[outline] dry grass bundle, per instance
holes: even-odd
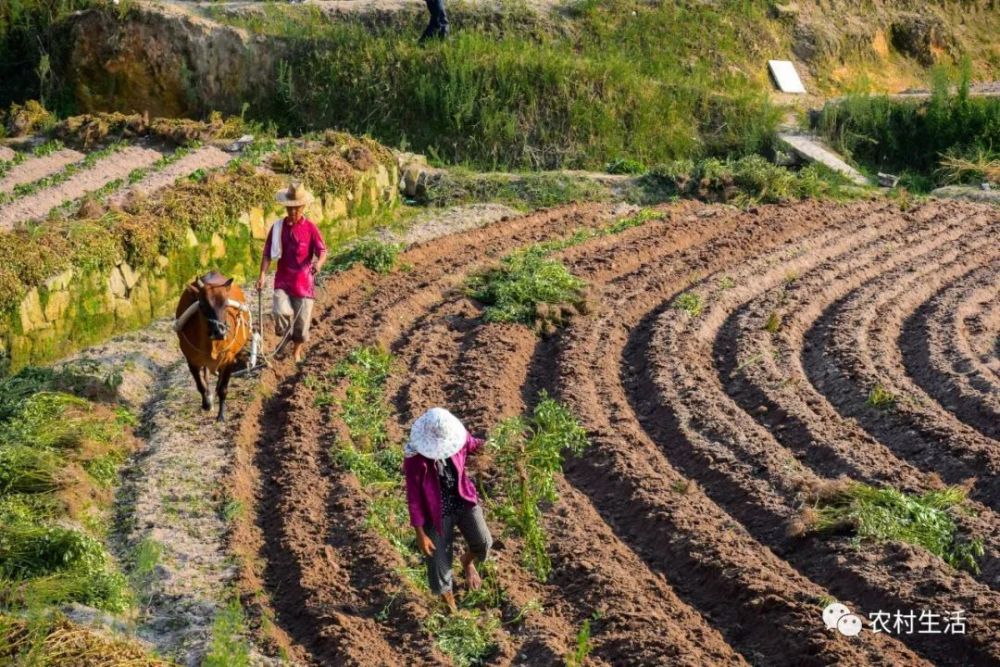
[[[7,664],[44,664],[53,667],[168,667],[171,663],[152,657],[138,644],[74,624],[62,616],[47,621],[31,622],[8,616],[0,616],[0,662]]]

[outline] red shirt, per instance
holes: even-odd
[[[281,234],[281,255],[277,263],[274,285],[274,289],[284,291],[292,298],[314,298],[314,286],[311,268],[312,261],[327,250],[318,227],[310,220],[303,218],[293,225],[286,216],[282,225]],[[264,244],[264,252],[270,254],[273,225]]]

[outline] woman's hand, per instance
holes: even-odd
[[[434,543],[421,527],[417,527],[416,530],[417,535],[416,540],[418,548],[425,556],[430,557],[432,556],[435,550]]]

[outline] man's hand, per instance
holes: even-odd
[[[260,275],[255,284],[256,289],[259,291],[263,289],[265,280],[265,276],[264,275]]]
[[[419,549],[426,557],[431,557],[435,551],[435,547],[433,542],[427,534],[419,526],[416,530],[417,534],[416,542]]]

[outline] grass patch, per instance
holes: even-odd
[[[587,658],[592,650],[591,635],[591,619],[584,620],[577,634],[574,650],[566,656],[565,661],[566,667],[584,667]]]
[[[865,403],[874,408],[885,411],[895,408],[898,399],[895,395],[878,382],[870,391]]]
[[[566,304],[579,303],[582,299],[586,282],[572,275],[562,262],[545,258],[546,249],[531,248],[513,253],[502,260],[500,267],[478,275],[471,276],[467,282],[467,294],[485,305],[484,318],[486,322],[516,322],[531,324],[539,317],[539,304]]]
[[[127,147],[127,144],[119,142],[88,154],[81,161],[69,165],[53,174],[28,183],[19,184],[9,193],[0,193],[0,205],[5,204],[13,200],[31,195],[43,189],[55,186],[68,180],[75,175],[91,168],[100,161],[111,156]]]
[[[782,322],[782,316],[776,311],[772,311],[769,315],[767,320],[762,328],[772,334],[776,334],[780,329]]]
[[[246,620],[238,598],[233,597],[217,614],[212,630],[212,642],[208,653],[201,663],[202,667],[250,667],[250,647],[246,637]]]
[[[507,7],[501,15],[464,10],[461,29],[446,43],[420,48],[410,36],[420,32],[424,18],[416,12],[377,24],[362,20],[329,21],[316,8],[267,5],[254,17],[242,17],[220,10],[207,10],[214,19],[282,37],[288,46],[277,73],[273,108],[252,110],[263,117],[273,118],[287,130],[339,126],[356,133],[368,133],[391,145],[403,145],[450,163],[486,169],[600,168],[621,157],[647,165],[679,157],[750,153],[768,144],[781,113],[768,101],[758,55],[763,43],[779,49],[763,3],[727,3],[726,10],[695,4],[664,3],[652,5],[634,0],[574,3],[565,13],[540,17],[521,7]],[[712,42],[720,57],[703,58],[702,44]]]
[[[910,495],[890,487],[878,488],[859,483],[839,484],[820,495],[811,513],[809,525],[815,531],[849,530],[857,543],[869,540],[878,542],[899,541],[920,546],[942,559],[953,567],[979,572],[978,560],[984,553],[982,539],[968,539],[959,532],[955,519],[966,500],[966,490],[960,487],[950,487],[917,495]]]
[[[586,432],[568,409],[542,391],[530,418],[515,417],[501,422],[491,435],[489,445],[493,449],[497,466],[500,470],[497,493],[492,502],[494,511],[524,540],[522,562],[541,581],[547,580],[552,567],[546,548],[546,535],[540,521],[542,505],[557,501],[555,474],[561,473],[564,453],[581,454],[588,444]]]
[[[693,292],[686,292],[677,296],[673,301],[671,305],[673,309],[685,312],[692,317],[698,317],[702,312],[704,307],[704,303],[700,294]]]
[[[425,192],[419,199],[421,203],[439,207],[488,202],[505,204],[521,210],[531,210],[574,202],[589,202],[606,201],[613,198],[613,192],[602,184],[589,178],[559,173],[534,173],[504,174],[478,173],[460,168],[454,168],[429,179]]]
[[[356,264],[360,263],[370,270],[382,274],[386,274],[392,271],[396,266],[399,254],[404,247],[400,244],[388,243],[372,238],[358,240],[347,249],[332,256],[323,269],[333,272],[341,272],[349,269]]]
[[[43,611],[51,605],[78,602],[112,612],[123,612],[134,602],[130,586],[105,545],[106,518],[112,501],[111,488],[132,441],[128,430],[135,419],[122,408],[115,409],[63,391],[69,388],[92,392],[114,381],[110,376],[96,383],[86,368],[69,366],[59,370],[30,368],[0,381],[0,612]],[[48,630],[37,632],[37,641],[45,645]],[[19,645],[22,638],[3,636],[0,640]]]
[[[795,171],[774,164],[760,155],[749,155],[744,157],[723,159],[711,158],[698,161],[682,160],[657,165],[648,171],[645,178],[658,181],[677,195],[715,202],[723,202],[745,207],[761,204],[789,202],[807,198],[825,198],[844,200],[863,195],[866,191],[850,182],[847,178],[823,165],[814,163]]]

